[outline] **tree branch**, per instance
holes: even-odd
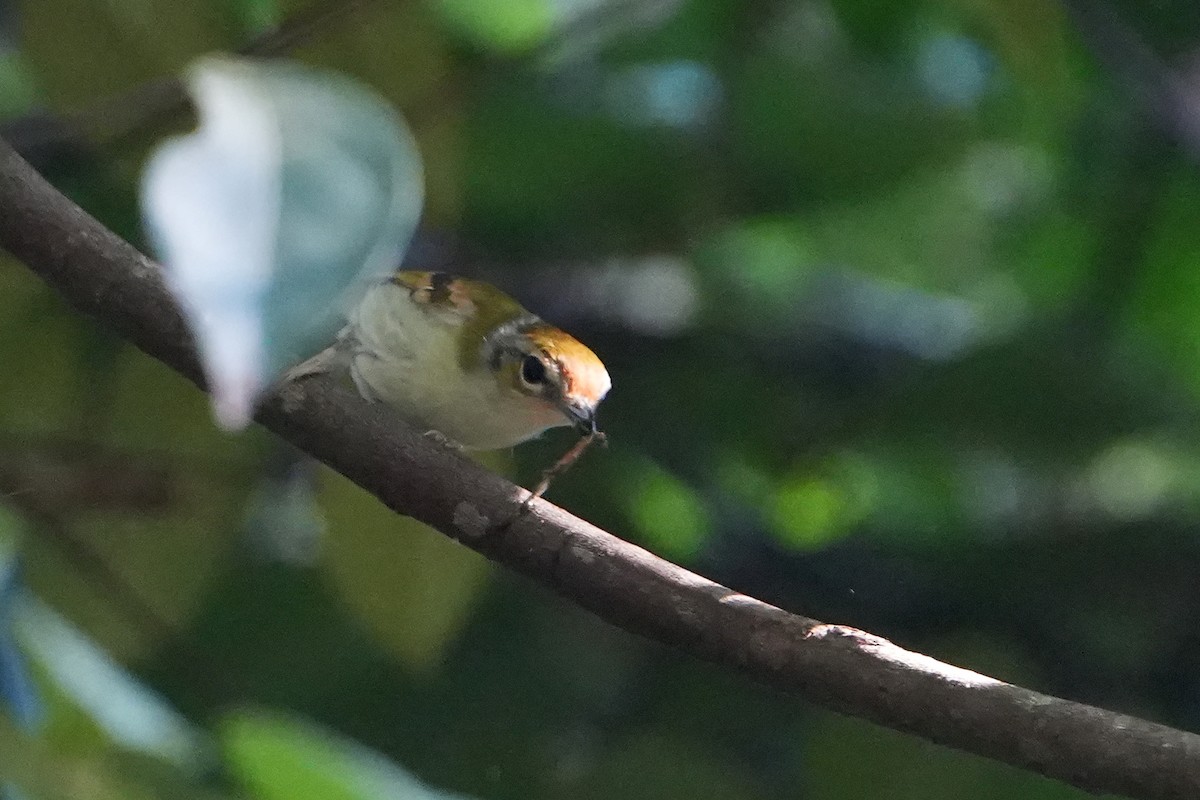
[[[1149,722],[1029,691],[909,652],[870,634],[797,616],[720,586],[605,532],[544,501],[536,501],[527,515],[516,514],[527,492],[412,430],[387,412],[327,380],[317,378],[291,387],[264,405],[257,418],[261,424],[357,483],[398,513],[414,517],[497,562],[522,573],[617,626],[741,672],[762,683],[832,709],[1049,776],[1091,791],[1120,793],[1149,800],[1200,797],[1200,737]],[[203,381],[187,333],[161,280],[157,266],[53,189],[7,146],[0,141],[0,243],[76,307],[200,385]]]

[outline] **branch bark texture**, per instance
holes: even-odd
[[[1146,721],[1041,694],[942,663],[866,633],[797,616],[714,583],[605,532],[545,501],[534,502],[528,514],[517,514],[527,492],[410,429],[387,412],[331,382],[318,378],[287,389],[260,409],[259,423],[359,484],[396,512],[414,517],[497,562],[522,573],[617,626],[738,671],[766,685],[833,710],[1046,775],[1088,790],[1156,800],[1200,797],[1200,737]],[[200,385],[203,380],[187,333],[161,280],[158,267],[51,187],[9,147],[0,141],[0,244],[77,308]]]

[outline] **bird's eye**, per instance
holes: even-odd
[[[543,384],[546,380],[546,368],[542,361],[534,355],[527,355],[522,359],[521,370],[521,378],[526,384],[533,385],[538,385]]]

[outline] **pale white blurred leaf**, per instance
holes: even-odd
[[[187,83],[201,118],[197,132],[165,142],[152,156],[143,177],[142,204],[150,235],[166,267],[168,284],[183,309],[195,337],[212,392],[217,420],[227,428],[241,428],[249,421],[257,397],[286,367],[316,352],[334,336],[344,310],[371,279],[397,266],[417,224],[423,197],[421,163],[414,141],[399,115],[380,98],[348,78],[285,61],[257,61],[221,57],[202,59],[188,71]]]
[[[207,737],[170,706],[161,696],[139,682],[63,617],[25,592],[15,608],[14,623],[18,638],[28,656],[48,677],[53,686],[85,712],[116,742],[127,748],[156,755],[182,767],[200,769],[212,758]]]

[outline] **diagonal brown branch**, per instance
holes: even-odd
[[[1118,793],[1149,800],[1200,797],[1200,736],[1037,693],[938,662],[865,633],[796,616],[706,580],[540,500],[524,515],[517,515],[525,491],[413,431],[381,409],[322,379],[291,387],[257,415],[263,425],[359,484],[396,512],[412,516],[564,596],[615,625],[736,670],[767,685],[841,712],[1047,775],[1092,791]],[[188,336],[161,282],[157,266],[53,189],[7,146],[0,142],[0,243],[75,306],[197,383],[202,382]]]

